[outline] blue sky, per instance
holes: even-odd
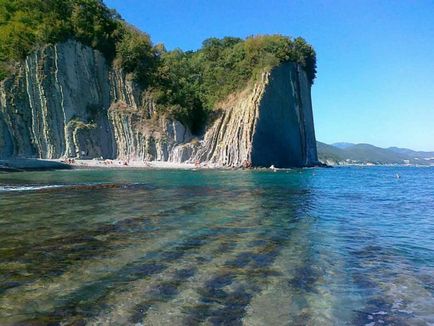
[[[397,146],[421,150],[434,150],[434,0],[405,1],[397,0],[308,0],[304,1],[280,0],[218,0],[214,1],[186,0],[104,0],[108,6],[115,9],[130,23],[150,34],[154,43],[164,43],[168,49],[179,48],[187,51],[199,48],[203,40],[209,37],[235,36],[244,37],[255,34],[281,34],[304,37],[317,51],[318,73],[312,91],[317,139],[327,143],[340,142],[365,142],[384,147]]]

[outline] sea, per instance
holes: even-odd
[[[434,167],[383,167],[373,166],[277,170],[218,170],[84,169],[42,172],[0,173],[0,325],[366,325],[434,325]]]

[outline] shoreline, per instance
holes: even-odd
[[[77,159],[73,158],[63,159],[39,159],[33,158],[25,159],[21,158],[17,159],[0,159],[0,172],[13,172],[36,171],[44,171],[68,169],[146,169],[150,170],[155,169],[194,170],[260,170],[265,171],[270,170],[275,172],[280,171],[285,171],[300,168],[277,168],[273,166],[267,167],[253,167],[249,168],[224,166],[219,164],[206,162],[196,163],[157,161],[120,160],[118,159]],[[322,165],[317,167],[325,167]]]
[[[166,169],[189,170],[203,170],[214,169],[237,170],[274,170],[272,171],[299,169],[297,168],[275,168],[274,166],[262,168],[258,167],[254,168],[230,167],[212,163],[182,163],[162,161],[148,161],[109,159],[47,159],[25,158],[10,158],[8,159],[0,159],[0,173],[16,172],[35,171],[65,170],[76,169]],[[367,165],[361,164],[329,165],[322,164],[313,167],[333,168],[348,167],[360,167],[358,168],[384,166],[395,167],[399,166],[406,167],[412,166],[421,167],[429,167],[429,165]]]
[[[52,161],[70,165],[73,168],[106,168],[111,169],[126,168],[149,169],[181,169],[188,170],[200,168],[222,168],[221,166],[210,164],[205,164],[181,163],[162,161],[146,161],[130,160],[108,159],[104,160],[92,159],[87,160],[79,159],[68,159],[64,160],[60,159],[56,159],[47,161]]]
[[[74,168],[71,165],[64,163],[59,160],[45,160],[39,159],[17,158],[11,158],[7,159],[0,159],[0,172],[13,172],[36,171],[63,170],[70,169]]]
[[[217,164],[201,163],[181,163],[161,161],[114,160],[108,159],[104,160],[92,159],[87,160],[79,159],[47,159],[25,158],[11,158],[9,159],[0,159],[0,172],[13,172],[36,171],[62,170],[65,169],[84,169],[88,168],[93,169],[129,169],[177,169],[184,170],[207,169],[232,169]]]

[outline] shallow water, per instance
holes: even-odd
[[[348,168],[292,170],[276,172],[254,171],[91,170],[83,170],[6,174],[0,174],[0,325],[95,324],[193,325],[201,323],[215,325],[426,325],[434,323],[434,168],[390,167]]]

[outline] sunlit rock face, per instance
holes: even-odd
[[[305,72],[298,65],[291,63],[285,63],[273,69],[269,72],[264,72],[259,81],[242,92],[231,96],[220,104],[219,116],[206,133],[203,144],[193,155],[197,160],[214,162],[222,165],[235,166],[249,165],[260,167],[268,167],[272,165],[276,167],[295,167],[310,166],[318,164],[312,110],[310,84]]]
[[[19,70],[17,75],[3,82],[0,92],[0,106],[6,131],[10,139],[7,146],[3,147],[0,151],[2,155],[7,155],[27,157],[56,158],[63,156],[77,156],[87,152],[89,156],[97,155],[111,156],[114,152],[111,127],[105,115],[95,113],[99,109],[107,109],[110,104],[110,77],[104,57],[99,53],[76,42],[68,42],[53,46],[49,46],[29,56]]]
[[[304,71],[297,64],[285,63],[263,74],[256,83],[218,103],[204,134],[195,138],[181,122],[155,115],[156,106],[152,96],[137,85],[121,70],[110,67],[101,53],[74,41],[46,47],[30,55],[20,67],[16,75],[3,81],[0,88],[0,158],[16,157],[58,158],[65,157],[88,158],[100,157],[139,160],[154,160],[178,162],[198,162],[212,163],[218,166],[274,166],[278,167],[309,166],[317,163],[316,147],[310,93],[310,84]]]
[[[155,104],[144,92],[120,70],[111,69],[101,53],[74,41],[70,41],[53,46],[49,46],[30,55],[21,66],[17,75],[3,82],[0,89],[0,157],[20,157],[54,158],[67,157],[90,158],[97,157],[131,159],[168,160],[173,147],[177,142],[182,143],[191,140],[190,132],[179,122],[165,119],[152,119]]]

